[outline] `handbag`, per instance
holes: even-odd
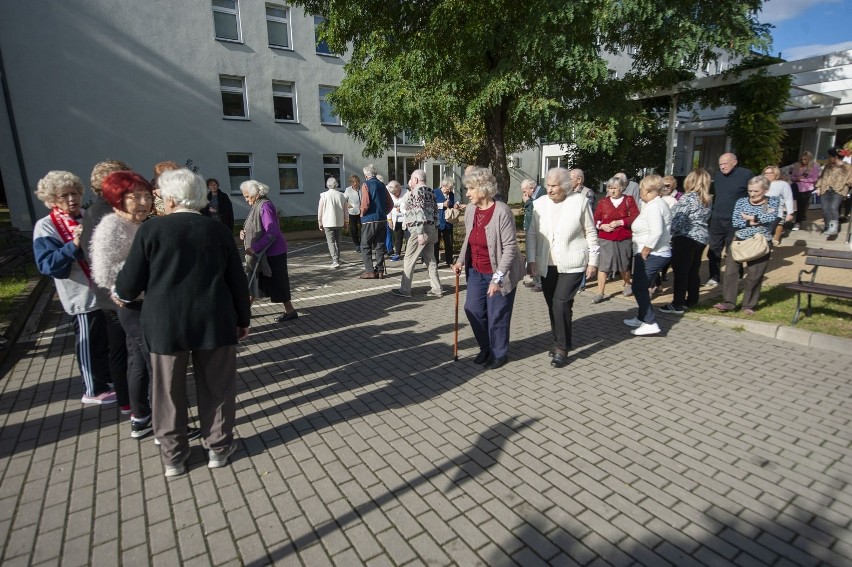
[[[460,209],[456,208],[449,208],[445,210],[445,220],[447,223],[454,224],[459,219],[460,215]]]
[[[743,240],[736,240],[731,243],[731,253],[733,260],[739,263],[748,262],[760,258],[769,253],[770,249],[766,238],[763,233],[757,233],[751,237]]]

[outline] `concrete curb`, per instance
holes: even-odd
[[[852,339],[845,338],[803,330],[790,326],[744,319],[714,316],[710,315],[697,315],[698,320],[714,323],[733,329],[740,329],[752,333],[812,348],[845,354],[852,352]]]

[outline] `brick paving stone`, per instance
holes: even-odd
[[[575,305],[575,355],[561,372],[547,365],[547,310],[540,296],[521,289],[516,297],[510,363],[498,372],[483,372],[469,361],[477,349],[465,320],[460,327],[461,361],[450,363],[452,332],[436,302],[410,301],[401,311],[384,284],[354,280],[355,264],[330,275],[312,253],[325,243],[291,242],[291,279],[300,320],[285,327],[274,322],[275,307],[260,301],[253,306],[255,331],[239,349],[237,431],[240,447],[229,467],[208,472],[204,451],[194,443],[187,476],[167,481],[152,440],[133,441],[114,407],[84,407],[68,321],[53,299],[36,332],[19,345],[0,384],[0,562],[90,564],[95,552],[128,564],[368,565],[485,564],[619,565],[754,564],[844,565],[852,562],[852,408],[852,380],[836,369],[852,367],[852,356],[745,335],[688,317],[660,319],[679,349],[661,360],[649,340],[634,340],[619,323],[635,303],[615,300],[594,307],[581,299]],[[425,364],[412,370],[399,365],[399,353],[414,353]],[[327,349],[327,344],[359,344],[357,358]],[[631,361],[631,372],[609,373],[613,358]]]

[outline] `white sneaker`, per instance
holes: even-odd
[[[341,265],[337,262],[333,262],[330,266],[332,268],[339,268],[340,266]]]
[[[643,323],[637,328],[631,330],[631,333],[637,336],[643,336],[650,335],[659,334],[661,331],[657,323],[649,324]]]
[[[711,278],[707,280],[707,282],[702,287],[713,288],[719,285],[719,283],[715,278]]]
[[[633,295],[632,289],[632,285],[630,284],[625,284],[623,290],[623,294],[625,297],[629,297]]]
[[[640,322],[637,317],[634,317],[634,318],[622,320],[624,324],[630,327],[639,327],[645,323]]]
[[[207,467],[211,469],[224,467],[228,462],[228,458],[237,450],[237,442],[235,439],[228,449],[224,453],[220,454],[215,453],[212,449],[208,451],[209,462]]]
[[[791,230],[794,231],[799,231],[800,229],[800,224],[798,223],[796,223]]]

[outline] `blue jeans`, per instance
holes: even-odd
[[[839,222],[839,216],[840,206],[844,196],[833,190],[828,190],[821,195],[821,199],[825,223],[827,230],[829,222]]]
[[[467,276],[467,294],[464,309],[478,344],[481,350],[489,350],[494,358],[500,358],[507,355],[511,317],[516,290],[504,296],[500,292],[491,297],[486,296],[493,274],[483,274],[470,267]]]
[[[655,313],[651,303],[650,287],[655,281],[657,276],[661,271],[669,262],[671,258],[661,256],[649,255],[647,259],[643,259],[641,254],[634,254],[632,278],[632,288],[638,307],[638,312],[637,317],[639,321],[649,324],[656,323]]]

